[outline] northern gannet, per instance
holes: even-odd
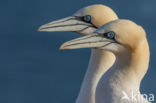
[[[88,6],[79,10],[71,16],[60,20],[54,21],[44,25],[39,28],[39,31],[46,31],[50,32],[59,31],[71,31],[76,32],[83,35],[88,35],[104,24],[114,20],[118,19],[118,17],[114,11],[110,8],[106,6],[102,5],[90,5],[92,6]],[[106,72],[108,68],[110,68],[112,65],[115,59],[114,55],[110,52],[104,50],[96,49],[92,49],[91,56],[87,71],[86,73],[81,87],[80,92],[76,101],[76,103],[95,103],[95,90],[98,82],[104,72]],[[101,62],[101,61],[105,61],[106,62]]]
[[[116,58],[115,62],[111,68],[105,73],[104,73],[99,82],[96,89],[95,98],[95,103],[149,103],[140,93],[140,83],[146,73],[148,69],[150,52],[149,53],[149,48],[144,29],[140,26],[131,21],[127,20],[116,20],[111,22],[104,25],[94,32],[94,34],[75,39],[67,42],[63,44],[60,48],[61,49],[67,49],[88,48],[96,48],[104,50],[108,50],[114,54]],[[122,99],[123,95],[124,92],[126,94],[128,98],[124,99]],[[131,97],[132,93],[137,96],[136,100]],[[100,62],[104,62],[106,61],[102,61]]]

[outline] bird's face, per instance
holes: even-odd
[[[86,48],[95,48],[102,49],[110,51],[114,53],[118,53],[124,50],[127,50],[133,52],[142,44],[145,42],[146,38],[144,30],[140,26],[136,24],[131,21],[127,20],[116,20],[106,24],[98,29],[91,35],[86,36],[76,39],[69,41],[63,44],[60,49],[69,49]]]
[[[86,7],[82,9],[81,9],[72,15],[73,16],[68,17],[58,20],[51,22],[47,24],[43,25],[39,28],[39,31],[56,32],[54,31],[70,31],[79,33],[83,35],[88,35],[92,33],[94,31],[99,27],[108,22],[118,19],[118,18],[114,11],[110,8],[106,6],[102,5],[93,5],[91,6]]]

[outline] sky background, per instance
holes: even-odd
[[[109,6],[117,13],[120,18],[128,19],[132,20],[138,24],[142,25],[146,30],[151,52],[151,56],[149,69],[145,77],[142,82],[141,87],[142,93],[152,93],[156,95],[156,53],[156,0],[1,0],[0,3],[0,103],[74,103],[79,92],[80,88],[88,63],[90,55],[90,49],[67,50],[61,51],[57,48],[64,42],[80,36],[79,34],[67,32],[57,32],[51,33],[41,32],[37,32],[37,28],[41,25],[49,22],[55,20],[71,15],[78,10],[83,7],[94,4],[103,4]]]

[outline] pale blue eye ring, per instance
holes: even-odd
[[[89,15],[87,15],[83,17],[83,21],[88,22],[88,23],[91,22],[91,16]]]
[[[110,39],[115,39],[115,33],[112,31],[109,32],[105,33],[104,32],[103,36]]]

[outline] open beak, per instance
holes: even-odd
[[[100,34],[95,33],[90,35],[89,35],[78,38],[64,43],[65,44],[62,44],[60,48],[61,50],[64,49],[71,49],[86,48],[100,48],[108,45],[115,42],[115,41],[112,40],[104,37]]]
[[[53,32],[60,31],[69,31],[76,32],[80,32],[86,29],[91,28],[92,28],[92,32],[93,31],[96,29],[92,24],[84,22],[79,18],[81,17],[71,16],[69,17],[67,17],[63,19],[57,20],[41,26],[38,30],[39,31]]]

